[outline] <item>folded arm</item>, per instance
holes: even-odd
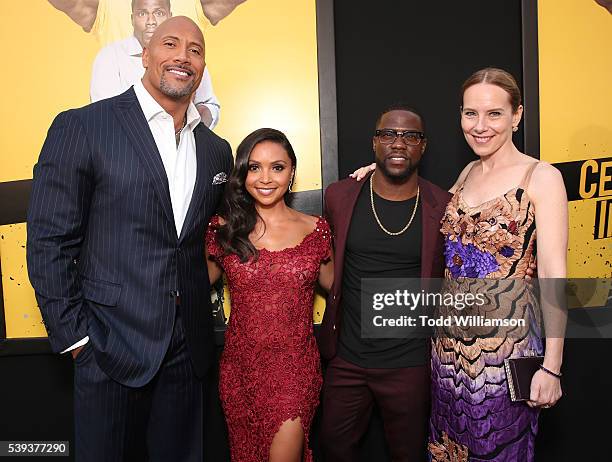
[[[216,25],[220,21],[227,16],[240,4],[247,0],[200,0],[204,14],[208,18],[212,25]]]
[[[48,0],[50,4],[58,10],[63,12],[86,32],[90,32],[96,20],[99,0]]]

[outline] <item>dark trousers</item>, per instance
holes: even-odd
[[[321,441],[326,462],[353,462],[359,460],[358,451],[359,443],[368,426],[374,403],[378,406],[383,420],[386,441],[393,461],[425,461],[428,423],[430,407],[430,370],[428,366],[392,369],[363,368],[348,362],[336,356],[328,365],[323,386]]]
[[[202,417],[202,383],[194,374],[185,340],[185,332],[180,316],[177,314],[170,344],[160,369],[152,381],[143,387],[133,388],[125,386],[108,377],[97,365],[90,342],[86,345],[75,360],[74,386],[75,390],[75,461],[80,462],[120,462],[159,461],[202,462]]]

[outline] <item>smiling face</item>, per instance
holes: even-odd
[[[522,115],[522,106],[518,106],[516,113],[512,109],[509,94],[503,89],[496,85],[485,83],[478,83],[467,88],[463,95],[463,105],[461,113],[461,126],[466,140],[476,155],[483,157],[489,156],[512,145],[512,139],[513,127],[517,127]]]
[[[268,207],[274,205],[283,200],[293,176],[295,169],[287,152],[281,144],[273,141],[262,141],[253,148],[250,154],[248,162],[248,171],[245,182],[245,187],[247,191],[252,197],[258,206]]]
[[[426,140],[422,139],[418,145],[412,145],[408,144],[399,136],[392,142],[388,144],[383,143],[378,135],[373,137],[373,147],[375,154],[375,160],[377,167],[387,178],[396,179],[408,178],[417,168],[425,148],[426,144]],[[377,130],[386,130],[424,132],[423,124],[419,116],[411,112],[404,110],[392,110],[382,115],[377,126]]]
[[[153,34],[157,27],[171,16],[169,0],[134,0],[132,4],[133,6],[131,18],[134,31],[134,35],[138,40],[143,48],[148,45]]]
[[[189,99],[200,83],[205,66],[204,55],[204,40],[201,31],[193,21],[185,17],[176,17],[169,19],[159,26],[153,35],[148,47],[143,50],[143,66],[146,70],[143,79],[143,84],[156,100],[167,98],[175,100]]]

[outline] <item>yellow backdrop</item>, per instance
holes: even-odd
[[[221,105],[221,119],[215,131],[230,142],[234,148],[252,130],[265,126],[277,128],[285,132],[294,146],[298,159],[298,171],[294,191],[321,189],[321,161],[319,121],[316,22],[315,0],[291,0],[288,15],[288,3],[282,0],[248,0],[215,27],[205,24],[206,58],[215,91]],[[8,68],[2,75],[3,100],[0,106],[0,123],[3,133],[0,139],[0,182],[29,179],[51,121],[61,110],[86,105],[89,101],[89,84],[92,62],[101,45],[95,34],[86,33],[63,13],[55,9],[47,1],[40,0],[32,2],[3,1],[3,25],[0,31],[0,37],[5,45],[3,58]],[[29,285],[25,263],[25,224],[0,226],[0,257],[8,338],[46,336],[32,289]],[[316,321],[321,319],[323,301],[319,297],[315,305]]]
[[[541,159],[554,163],[576,162],[570,167],[576,170],[576,179],[585,161],[612,158],[612,63],[610,52],[612,41],[612,15],[593,0],[538,0],[540,104],[540,127]],[[611,237],[595,239],[593,234],[597,203],[612,198],[612,176],[607,183],[604,178],[602,186],[592,198],[572,201],[569,206],[570,229],[568,255],[568,276],[576,278],[612,278],[612,253],[610,249]],[[609,284],[604,284],[590,302],[582,300],[586,305],[599,306],[604,305],[610,289]],[[567,184],[568,190],[580,190],[580,184]],[[609,164],[608,175],[612,175],[612,163]],[[608,224],[612,231],[612,215]]]

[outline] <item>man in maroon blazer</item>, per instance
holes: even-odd
[[[425,460],[427,428],[430,401],[429,344],[427,339],[374,339],[361,337],[361,278],[438,278],[443,276],[443,237],[438,229],[450,194],[418,176],[417,168],[426,146],[423,118],[412,109],[403,105],[396,105],[384,111],[377,121],[373,145],[377,168],[362,182],[349,178],[330,185],[325,192],[325,206],[327,218],[333,230],[335,257],[335,282],[329,297],[319,336],[319,345],[322,357],[328,362],[323,391],[322,447],[328,462],[359,460],[358,445],[367,428],[374,402],[378,405],[384,424],[386,440],[393,460],[410,461]]]

